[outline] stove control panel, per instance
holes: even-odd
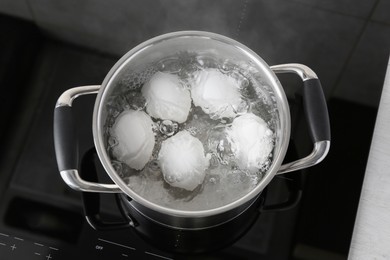
[[[1,259],[5,259],[9,260],[16,259],[30,259],[45,260],[64,259],[61,257],[61,250],[58,248],[53,246],[27,240],[24,238],[5,233],[0,233],[0,253]]]
[[[97,237],[83,242],[81,246],[57,245],[55,246],[38,241],[33,241],[20,236],[15,236],[9,233],[4,232],[0,232],[0,260],[23,260],[27,259],[36,260],[55,260],[84,259],[95,259],[99,260],[110,259],[148,259],[152,260],[165,259],[173,259],[173,257],[154,249],[146,248],[139,244],[137,246],[120,243],[112,239]]]

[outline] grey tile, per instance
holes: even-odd
[[[34,93],[30,99],[37,99],[33,108],[28,102],[22,108],[25,113],[34,108],[34,117],[30,125],[25,125],[24,121],[19,123],[18,127],[24,127],[29,128],[29,133],[13,175],[13,184],[26,188],[31,189],[47,194],[60,197],[69,192],[69,189],[61,179],[57,171],[57,167],[54,150],[53,129],[53,114],[56,101],[62,92],[70,88],[83,85],[100,84],[115,60],[95,54],[61,45],[53,44],[48,44],[43,50],[40,58],[37,62],[34,72],[35,74],[28,86],[30,90]],[[75,101],[73,106],[75,118],[75,124],[78,135],[80,152],[80,156],[88,149],[93,146],[93,141],[91,136],[92,128],[92,112],[95,95],[87,95]],[[42,172],[51,173],[53,174],[42,174]]]
[[[389,57],[390,43],[390,27],[379,23],[370,22],[365,31],[343,74],[340,81],[335,90],[334,96],[361,104],[377,107],[380,98]]]
[[[245,44],[256,52],[270,65],[285,63],[302,63],[312,68],[318,75],[327,94],[331,93],[337,79],[342,71],[344,65],[360,32],[363,28],[364,22],[360,19],[345,16],[320,10],[294,2],[285,0],[263,1],[257,1],[253,0],[248,3],[247,13],[245,20],[242,24],[240,33],[236,39]],[[287,93],[293,92],[288,85],[285,87]]]
[[[362,1],[350,0],[293,0],[296,2],[311,6],[325,10],[342,14],[354,16],[362,18],[368,18],[372,8],[374,7],[376,0],[366,0]]]
[[[111,2],[86,0],[82,5],[77,1],[60,1],[37,0],[29,2],[38,25],[52,35],[60,39],[120,56],[137,44],[151,37],[167,32],[179,30],[204,30],[220,33],[234,38],[252,48],[270,64],[293,62],[300,62],[312,67],[319,75],[328,94],[331,90],[364,23],[361,19],[321,10],[305,4],[285,0],[265,1],[246,0],[238,1],[231,0],[223,1],[192,0],[184,2],[176,0],[155,1],[149,0],[138,0],[130,2],[115,0]],[[296,80],[287,80],[295,86]]]
[[[152,37],[168,32],[180,30],[205,30],[223,34],[228,36],[234,33],[238,23],[243,1],[229,0],[218,0],[214,1],[202,0],[189,0],[185,1],[173,0],[143,0],[127,1],[115,0],[111,1],[97,0],[86,0],[81,3],[75,0],[65,1],[33,0],[30,4],[38,25],[52,35],[63,40],[115,54],[121,55],[136,45]]]
[[[375,9],[372,19],[372,20],[386,23],[386,24],[390,25],[390,0],[380,0],[378,4]]]
[[[14,16],[28,20],[33,20],[32,14],[29,9],[27,2],[27,0],[1,0],[0,3],[0,13],[6,14],[9,15]]]

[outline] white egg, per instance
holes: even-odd
[[[251,113],[246,114],[238,117],[233,120],[231,127],[228,131],[228,135],[231,142],[231,146],[234,154],[237,159],[240,168],[252,171],[256,171],[262,167],[269,157],[273,147],[273,133],[269,128],[266,122],[261,118]]]
[[[205,157],[202,143],[196,138],[192,136],[189,132],[184,130],[169,138],[163,142],[158,157],[160,166],[165,180],[172,186],[177,187],[191,191],[193,190],[204,181],[205,175],[205,171],[209,164],[209,160]]]
[[[189,90],[183,85],[178,76],[166,73],[158,72],[143,86],[141,91],[146,100],[146,111],[152,117],[164,120],[170,120],[182,123],[186,121],[191,107],[191,98]]]
[[[142,111],[129,110],[121,113],[116,120],[116,121],[111,130],[112,136],[116,139],[117,143],[113,148],[113,155],[119,160],[125,163],[130,167],[137,170],[144,168],[144,167],[151,157],[155,143],[155,137],[152,128],[153,122],[148,114]]]
[[[192,81],[191,82],[191,94],[195,105],[200,106],[205,113],[210,114],[212,118],[218,119],[224,117],[232,118],[236,116],[236,112],[242,101],[239,89],[239,84],[235,79],[222,73],[216,69],[207,69],[196,72]]]

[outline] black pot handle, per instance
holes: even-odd
[[[320,81],[315,73],[311,69],[304,65],[300,64],[284,64],[280,65],[270,66],[275,73],[294,73],[300,76],[303,82],[303,99],[305,114],[309,127],[310,136],[314,144],[313,150],[311,154],[298,160],[282,165],[277,173],[278,174],[294,171],[310,167],[322,161],[326,156],[329,150],[331,137],[329,118],[325,97],[321,85]]]
[[[76,131],[76,127],[73,118],[72,104],[75,99],[81,95],[96,94],[100,88],[100,86],[86,86],[82,87],[78,87],[67,90],[58,99],[54,112],[54,123],[53,127],[54,131],[54,142],[58,168],[65,183],[72,188],[78,191],[113,193],[122,192],[116,184],[104,184],[93,182],[84,181],[79,175],[78,170],[78,161],[79,157],[78,152],[78,141]]]
[[[110,230],[121,229],[125,228],[134,227],[135,223],[128,215],[124,213],[120,204],[120,194],[118,193],[114,194],[118,207],[121,213],[124,220],[116,222],[105,221],[101,216],[100,205],[100,198],[101,194],[97,193],[87,192],[82,192],[82,197],[85,217],[89,225],[96,230]],[[98,182],[98,176],[95,163],[97,155],[95,148],[91,148],[88,152],[85,153],[82,159],[81,164],[80,171],[80,175],[83,179],[94,182]]]

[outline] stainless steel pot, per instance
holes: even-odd
[[[233,220],[242,214],[253,205],[263,190],[275,175],[281,174],[309,167],[318,163],[324,159],[328,152],[330,145],[330,135],[329,122],[326,104],[320,83],[315,73],[305,65],[297,64],[288,64],[269,66],[255,53],[245,46],[229,38],[212,33],[195,31],[184,31],[171,33],[156,37],[141,44],[131,50],[120,59],[109,72],[101,85],[77,87],[68,90],[60,96],[55,107],[54,122],[54,135],[57,160],[60,173],[64,181],[73,189],[85,192],[112,193],[122,193],[124,207],[139,214],[153,222],[170,228],[184,230],[195,230],[211,228]],[[274,101],[276,122],[275,131],[276,137],[272,163],[264,176],[254,189],[242,197],[226,205],[214,209],[192,211],[172,209],[150,202],[132,190],[117,173],[112,165],[105,146],[104,133],[104,126],[107,115],[106,104],[118,84],[119,79],[123,78],[129,70],[134,69],[141,70],[145,64],[173,55],[181,51],[195,51],[200,52],[204,55],[216,55],[226,59],[249,63],[261,72],[263,84],[269,86],[269,94]],[[86,181],[80,177],[79,172],[76,127],[73,122],[72,103],[79,96],[97,93],[93,116],[93,135],[96,149],[102,166],[115,184],[105,184]],[[312,152],[306,157],[293,162],[282,165],[290,139],[290,115],[288,103],[282,87],[275,73],[296,73],[302,80],[305,111],[314,147]]]

